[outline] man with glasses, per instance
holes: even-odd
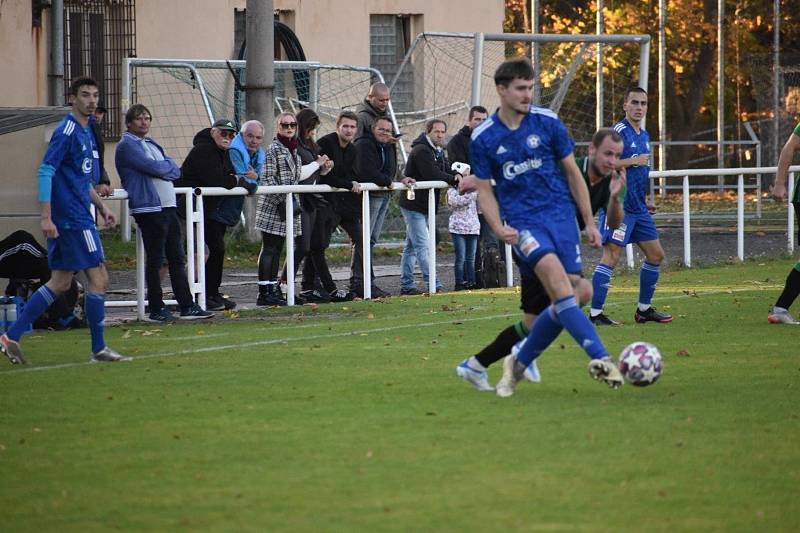
[[[181,166],[181,178],[175,182],[175,187],[222,187],[230,189],[238,185],[238,180],[227,152],[237,131],[233,122],[227,119],[219,119],[209,128],[204,128],[195,135],[192,148]],[[206,261],[205,273],[206,295],[213,297],[221,296],[219,290],[222,279],[222,273],[225,254],[225,243],[224,238],[228,225],[220,204],[223,197],[208,196],[203,198],[204,214],[204,226],[205,242],[208,254]]]

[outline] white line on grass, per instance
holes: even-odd
[[[431,322],[426,324],[407,324],[344,332],[265,340],[261,341],[253,341],[235,344],[197,348],[136,356],[133,361],[155,358],[161,358],[242,348],[286,343],[296,341],[304,341],[351,336],[373,333],[380,333],[411,328],[425,328],[450,324],[457,322],[472,322],[519,316],[516,312],[481,317],[463,318],[454,317],[444,321]],[[26,367],[0,372],[0,376],[32,372],[87,366],[94,363],[87,362],[71,363],[33,367]],[[705,291],[700,294],[719,294],[729,292],[751,292],[758,289],[748,288],[746,289],[729,289],[717,291]],[[660,297],[659,301],[682,299],[689,297],[685,294]],[[635,301],[608,303],[606,307],[616,307],[624,305],[635,305]]]

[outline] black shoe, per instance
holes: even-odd
[[[313,290],[307,290],[299,292],[299,296],[303,298],[306,303],[327,303],[331,301],[331,299],[319,291],[315,289]]]
[[[391,296],[391,293],[382,289],[377,286],[372,286],[371,291],[372,298],[383,298]]]
[[[645,311],[641,311],[637,308],[635,315],[635,321],[638,323],[643,323],[651,321],[659,323],[668,323],[672,322],[673,318],[671,315],[657,312],[655,308],[652,306]]]
[[[415,287],[411,287],[413,288],[402,288],[400,294],[403,295],[419,295],[424,294]]]
[[[602,313],[595,316],[590,316],[590,321],[596,326],[616,326],[622,324],[619,322],[611,319]]]
[[[208,311],[204,311],[199,305],[195,304],[187,308],[182,310],[179,317],[182,320],[189,320],[208,319],[213,317],[214,313]]]
[[[357,296],[355,292],[351,291],[346,291],[342,289],[337,289],[331,292],[329,298],[330,302],[344,302],[351,301]]]
[[[260,290],[259,293],[256,304],[258,306],[286,306],[287,302],[280,291],[275,285],[265,290]]]
[[[221,311],[225,309],[225,305],[220,296],[214,295],[209,295],[206,299],[206,308],[211,311]]]

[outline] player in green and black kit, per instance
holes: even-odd
[[[589,148],[589,156],[575,159],[588,187],[592,211],[595,215],[600,210],[606,210],[609,227],[618,227],[624,217],[621,200],[626,196],[624,170],[618,173],[615,169],[623,150],[623,142],[621,136],[611,128],[602,128],[595,133]],[[537,316],[549,306],[551,301],[537,276],[521,275],[521,308],[525,314],[523,320],[504,329],[495,340],[477,354],[462,361],[457,368],[457,374],[481,391],[489,391],[494,390],[489,383],[486,368],[509,354],[516,343],[526,338]],[[582,305],[591,300],[592,286],[588,280],[581,278],[575,286],[575,292]],[[538,373],[534,361],[525,374],[529,381],[538,381]],[[462,180],[461,191],[470,189],[471,184]],[[579,216],[577,221],[583,230],[583,224]]]
[[[791,324],[796,325],[800,324],[789,312],[789,308],[800,293],[800,262],[797,262],[789,273],[783,290],[768,316],[769,323],[778,324]],[[783,201],[787,196],[788,169],[796,152],[800,151],[800,124],[798,124],[782,149],[777,167],[775,183],[772,194],[776,200]],[[798,234],[800,238],[800,187],[796,186],[791,201],[794,206],[797,219]]]

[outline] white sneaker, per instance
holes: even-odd
[[[515,374],[516,358],[514,355],[509,355],[504,359],[503,366],[503,375],[501,379],[497,384],[495,389],[497,396],[505,398],[512,396],[517,385],[523,378],[523,374]]]
[[[777,310],[773,307],[770,312],[768,316],[768,321],[773,324],[785,324],[796,325],[800,324],[800,321],[798,321],[786,310]]]
[[[494,391],[495,389],[489,384],[487,372],[483,371],[479,371],[469,367],[467,363],[468,359],[464,359],[456,368],[457,375],[475,387],[478,391]]]
[[[90,361],[91,363],[104,362],[123,362],[132,361],[132,357],[123,356],[112,349],[106,345],[103,349],[96,353],[92,354]]]
[[[614,389],[620,388],[624,382],[623,376],[609,356],[601,359],[594,359],[590,361],[588,368],[590,376],[596,380],[605,382],[610,387]]]
[[[524,370],[523,375],[524,379],[530,382],[535,383],[541,383],[541,376],[535,359]],[[512,348],[511,354],[516,357],[518,354],[520,349],[524,344],[527,340],[527,338],[516,343]]]

